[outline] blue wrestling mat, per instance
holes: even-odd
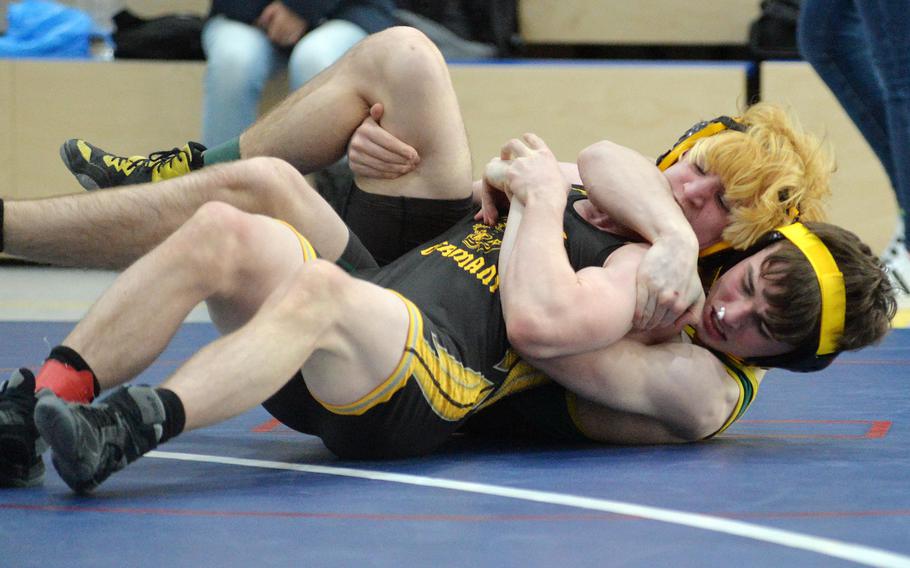
[[[667,566],[910,566],[910,330],[896,330],[878,347],[842,357],[828,370],[810,376],[771,371],[746,417],[721,437],[706,443],[670,447],[510,446],[457,439],[432,457],[398,461],[352,462],[335,459],[318,440],[286,430],[259,409],[219,426],[183,435],[109,479],[90,497],[73,496],[49,465],[45,486],[26,490],[0,490],[0,566],[122,567],[127,566],[316,566],[320,567]],[[38,367],[49,349],[66,335],[73,323],[0,323],[0,366],[5,374],[17,366]],[[209,324],[187,324],[139,382],[158,383],[216,333]]]

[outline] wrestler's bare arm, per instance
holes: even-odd
[[[643,245],[627,245],[612,253],[603,267],[589,267],[576,272],[565,251],[563,240],[563,213],[566,206],[565,183],[557,161],[543,141],[533,135],[526,135],[520,140],[514,140],[507,146],[513,158],[497,183],[513,195],[512,204],[500,254],[501,296],[504,316],[510,341],[517,351],[526,357],[547,358],[568,355],[601,348],[623,338],[631,329],[635,300],[635,277],[639,263],[646,249]]]
[[[684,343],[667,343],[647,345],[631,340],[623,340],[595,352],[549,359],[528,359],[530,363],[579,396],[577,417],[584,432],[593,438],[612,443],[664,443],[696,441],[719,431],[738,403],[739,389],[718,359],[701,347]]]
[[[578,157],[578,169],[589,198],[596,208],[609,214],[614,221],[632,229],[652,244],[639,269],[637,287],[635,326],[641,329],[651,329],[670,325],[693,305],[698,306],[703,295],[696,268],[699,245],[696,236],[673,196],[667,179],[652,161],[635,151],[609,141],[601,141],[583,150]]]

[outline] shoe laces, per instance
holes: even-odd
[[[134,167],[141,168],[146,167],[156,171],[172,164],[176,161],[183,162],[187,160],[185,151],[176,147],[168,150],[153,152],[147,157],[129,157],[111,156],[113,162],[115,162],[118,166],[124,162]]]
[[[175,147],[168,151],[162,151],[150,153],[148,161],[151,166],[159,169],[171,165],[174,161],[183,162],[187,161],[186,152],[180,148]]]
[[[96,407],[87,405],[80,404],[74,411],[93,426],[103,430],[104,429],[113,426],[119,426],[120,424],[114,411],[106,405],[101,405]]]

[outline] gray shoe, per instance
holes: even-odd
[[[77,493],[88,493],[112,474],[156,447],[161,435],[165,413],[163,405],[153,388],[144,386],[120,387],[103,401],[94,405],[68,404],[49,391],[39,393],[35,414],[35,425],[53,451],[52,462],[59,475]]]
[[[13,372],[9,379],[0,384],[0,487],[30,487],[43,483],[45,468],[41,455],[46,448],[34,424],[34,411],[36,403],[35,390],[35,379],[30,370],[24,368]]]

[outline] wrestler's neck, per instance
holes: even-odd
[[[639,240],[640,236],[638,234],[612,219],[608,214],[598,209],[587,199],[579,199],[572,204],[576,212],[587,222],[593,226],[603,231],[619,236],[628,238],[634,240]]]

